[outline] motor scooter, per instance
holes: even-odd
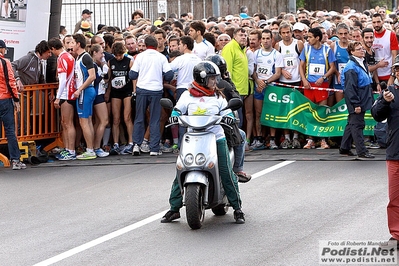
[[[219,216],[227,214],[229,204],[225,194],[219,173],[216,138],[215,134],[206,130],[212,126],[222,124],[223,116],[219,115],[208,116],[198,115],[181,115],[175,120],[179,125],[187,128],[187,132],[183,136],[176,164],[178,182],[183,198],[183,204],[186,208],[186,218],[189,226],[193,229],[197,229],[201,228],[205,215],[205,209],[211,209],[214,214]],[[231,99],[226,108],[222,110],[230,109],[234,110],[240,108],[242,104],[241,99]],[[165,108],[172,109],[174,105],[170,99],[164,98],[161,101],[161,106]],[[229,149],[230,162],[234,162],[234,154],[233,149]],[[170,123],[168,126],[174,125]]]

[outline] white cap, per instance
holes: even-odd
[[[305,24],[300,22],[296,22],[293,27],[293,31],[295,30],[304,31],[305,27]]]
[[[225,17],[226,21],[232,20],[234,16],[232,15],[228,15]]]

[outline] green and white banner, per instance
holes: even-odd
[[[329,137],[342,136],[347,122],[347,118],[348,114],[346,105],[344,99],[332,107],[320,106],[312,102],[301,93],[295,89],[273,86],[269,86],[266,88],[261,117],[261,124],[269,127],[295,130],[303,134],[311,136]],[[364,131],[364,135],[374,135],[373,129],[376,123],[368,110],[365,115],[365,121],[366,125]]]

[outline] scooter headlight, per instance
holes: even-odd
[[[200,153],[196,155],[195,161],[197,165],[202,165],[206,162],[206,158],[204,154]]]
[[[186,165],[192,165],[192,164],[194,160],[194,156],[191,154],[187,154],[184,159],[185,166]]]

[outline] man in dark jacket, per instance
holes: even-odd
[[[24,85],[28,85],[45,83],[45,78],[44,73],[45,73],[43,61],[47,60],[51,56],[51,52],[48,46],[47,41],[43,40],[36,46],[34,51],[31,51],[26,55],[12,62],[12,67],[17,83],[18,90],[21,92]]]
[[[371,109],[372,115],[376,121],[380,122],[387,119],[388,129],[389,134],[388,135],[386,154],[388,178],[389,202],[387,208],[388,227],[392,236],[390,240],[395,240],[399,241],[399,118],[399,100],[399,55],[395,59],[393,66],[395,70],[395,79],[394,84],[389,86],[384,92],[383,90]],[[398,98],[395,101],[394,98]]]
[[[372,108],[372,89],[371,85],[372,81],[371,75],[366,64],[364,59],[365,55],[365,51],[362,46],[361,42],[354,42],[349,44],[347,49],[349,53],[350,58],[341,75],[341,82],[344,88],[344,94],[348,112],[348,121],[345,129],[340,148],[339,153],[345,155],[351,156],[355,155],[350,151],[353,140],[355,143],[358,157],[363,158],[374,158],[374,155],[370,154],[364,144],[363,130],[365,126],[364,116],[366,111]]]

